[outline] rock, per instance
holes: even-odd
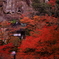
[[[3,16],[0,16],[0,22],[5,20]]]
[[[15,13],[23,13],[30,10],[32,11],[31,8],[31,1],[29,0],[24,0],[26,1],[20,0],[21,1],[17,0],[18,1],[14,0],[7,0],[3,1],[3,11],[6,13],[12,13],[10,14]],[[28,7],[28,5],[29,5],[29,6]]]

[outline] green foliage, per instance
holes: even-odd
[[[40,0],[34,0],[32,1],[38,3]]]
[[[33,2],[32,5],[35,9],[36,11],[36,8],[39,8],[39,5],[41,4]]]
[[[39,1],[40,0],[33,0],[32,5],[34,8],[34,9],[39,8],[39,4],[40,6]]]
[[[56,0],[56,3],[59,4],[59,0]]]
[[[39,3],[33,2],[32,5],[35,10],[39,12],[39,14],[44,13],[45,14],[46,13],[50,15],[50,10],[51,6],[49,4],[45,3]]]
[[[59,4],[59,0],[56,0],[56,5],[53,6],[47,3],[42,2],[44,3],[42,3],[38,0],[39,1],[34,0],[36,1],[33,1],[32,5],[35,10],[38,11],[36,15],[43,15],[48,14],[49,16],[54,15],[56,17],[58,17],[59,16],[58,12],[59,13],[58,11],[59,7],[58,8]]]
[[[14,19],[10,22],[12,23],[16,23],[16,20]]]
[[[26,31],[26,35],[30,36],[30,30],[28,29],[24,30]]]

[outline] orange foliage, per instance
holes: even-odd
[[[36,30],[37,32],[39,28],[40,29],[46,26],[48,27],[49,26],[53,26],[57,24],[58,23],[58,19],[54,17],[50,16],[49,17],[46,13],[46,16],[35,16],[32,18],[25,17],[19,21],[22,23],[26,23],[27,24],[26,28],[27,26],[27,29],[29,29],[35,32]],[[33,32],[32,31],[32,33],[33,33]]]
[[[25,17],[19,21],[22,23],[26,23],[28,25],[24,28],[32,30],[30,32],[30,36],[26,36],[26,39],[24,40],[22,40],[22,44],[18,47],[19,50],[17,54],[17,58],[19,59],[23,58],[24,59],[30,58],[28,59],[36,59],[34,58],[39,59],[50,59],[48,58],[52,59],[56,58],[59,59],[59,34],[58,23],[58,19],[54,17],[46,15],[47,16],[34,16],[33,18]],[[12,42],[12,44],[11,44],[10,43],[6,45],[0,46],[0,52],[3,53],[9,54],[9,51],[13,48],[10,48],[14,46],[12,45],[13,44],[16,46],[20,43],[18,39],[18,37],[15,37],[11,36],[9,42]],[[13,28],[9,28],[12,30],[10,32],[16,31],[17,29],[21,29],[19,28],[13,30]],[[5,27],[6,25],[7,27],[6,23],[7,23],[9,22],[4,23],[4,22],[2,23],[3,27],[5,23]],[[1,35],[3,34],[1,33],[0,33]]]
[[[25,56],[30,58],[29,56],[31,55],[32,59],[34,59],[34,57],[32,57],[32,55],[36,57],[37,56],[39,59],[49,59],[50,58],[54,59],[54,58],[59,58],[58,56],[58,53],[59,53],[59,30],[58,30],[58,25],[56,25],[58,23],[58,19],[54,17],[46,15],[46,16],[34,16],[33,18],[30,19],[30,18],[26,18],[21,20],[21,22],[23,22],[27,24],[27,27],[28,29],[31,29],[30,34],[31,34],[31,36],[27,36],[26,39],[22,41],[22,43],[21,46],[18,48],[19,49],[19,53],[18,53],[20,56],[24,57],[24,58],[27,59],[24,57],[24,54]],[[42,27],[42,28],[39,28],[39,22]],[[53,24],[46,24],[47,21],[48,23],[53,23]],[[44,25],[41,25],[42,23],[45,22],[45,24]],[[30,23],[32,22],[33,24]],[[31,20],[33,20],[33,22]],[[32,50],[32,52],[30,52]],[[28,55],[29,53],[30,55]],[[34,54],[36,54],[35,56]],[[39,54],[39,57],[38,57]],[[27,20],[25,21],[25,20]],[[28,21],[28,20],[30,20]],[[29,28],[29,27],[31,27]],[[23,54],[21,55],[21,54]],[[34,24],[34,25],[33,24]],[[57,29],[56,28],[57,28]],[[27,54],[27,55],[26,54]],[[20,58],[21,58],[21,57]]]

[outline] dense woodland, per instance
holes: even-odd
[[[15,59],[59,59],[59,0],[50,0],[46,3],[44,2],[40,2],[40,0],[31,0],[32,2],[31,7],[32,7],[34,11],[33,13],[31,12],[26,13],[22,14],[18,15],[20,14],[15,14],[20,17],[18,18],[9,18],[11,17],[7,18],[10,20],[6,20],[0,21],[0,59],[10,59],[14,58]],[[28,0],[25,0],[28,6],[29,8],[30,6],[30,4]],[[21,36],[14,36],[15,32],[17,34],[21,33]],[[11,54],[13,50],[14,51],[17,53],[15,55]],[[3,14],[3,18],[6,14],[2,12],[1,17]],[[2,8],[0,4],[0,9]],[[9,15],[8,13],[7,17]],[[14,17],[16,17],[15,15]],[[5,19],[7,19],[6,17]],[[27,15],[29,16],[26,16]]]

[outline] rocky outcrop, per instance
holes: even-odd
[[[3,16],[0,16],[0,22],[5,20]]]
[[[0,5],[2,8],[1,7],[2,11],[0,13],[2,15],[4,15],[4,18],[9,20],[10,19],[15,19],[13,18],[18,19],[20,19],[18,18],[22,15],[32,17],[34,13],[35,15],[36,11],[34,11],[34,9],[32,7],[32,1],[34,0],[0,0]],[[40,2],[45,2],[49,0],[47,0],[40,0]]]
[[[4,15],[4,18],[9,20],[10,19],[15,19],[13,18],[20,19],[18,18],[22,15],[27,16],[31,16],[31,13],[32,15],[34,11],[31,5],[32,3],[32,1],[30,0],[3,0],[3,9],[2,7],[3,10],[2,11]]]
[[[3,3],[3,11],[6,13],[23,13],[30,10],[32,11],[31,8],[31,1],[29,0],[4,0]]]

